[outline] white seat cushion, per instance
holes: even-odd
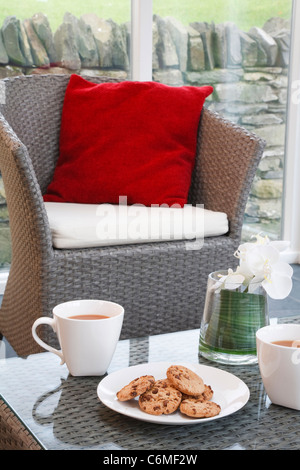
[[[76,248],[81,248],[155,242],[173,240],[187,240],[202,239],[206,237],[224,235],[228,230],[228,220],[226,213],[209,211],[200,207],[187,205],[182,208],[156,207],[147,207],[140,205],[131,205],[133,206],[104,204],[97,205],[91,204],[59,203],[46,202],[45,205],[49,221],[54,247],[63,249]]]

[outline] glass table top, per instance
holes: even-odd
[[[272,404],[265,393],[259,373],[258,365],[238,366],[229,366],[208,361],[198,356],[199,329],[188,331],[120,341],[107,374],[138,364],[165,361],[175,364],[180,362],[199,363],[230,372],[246,383],[250,391],[250,397],[246,405],[234,413],[219,419],[187,426],[177,425],[172,426],[146,422],[122,415],[104,405],[97,396],[97,386],[104,377],[71,377],[65,365],[61,366],[59,358],[51,353],[41,353],[22,358],[16,357],[0,360],[0,395],[17,417],[27,427],[43,449],[72,450],[90,449],[117,450],[190,450],[243,449],[247,450],[274,449],[300,449],[300,412]],[[288,322],[300,321],[300,318],[288,318]]]

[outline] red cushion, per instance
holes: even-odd
[[[195,157],[199,119],[205,99],[213,90],[211,86],[199,87],[184,86],[173,87],[153,82],[92,83],[74,74],[70,78],[66,91],[63,107],[60,140],[60,154],[53,178],[43,199],[50,202],[101,203],[118,204],[121,196],[127,196],[127,204],[139,203],[148,206],[152,204],[183,205],[187,203],[187,199]]]

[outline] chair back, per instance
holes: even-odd
[[[52,179],[54,171],[59,154],[59,140],[62,110],[65,92],[70,76],[65,74],[59,75],[50,74],[40,75],[36,75],[20,76],[9,78],[3,80],[3,89],[1,95],[0,111],[22,143],[26,146],[42,193],[44,193]],[[92,77],[90,80],[97,83],[108,81],[118,81],[104,77]]]
[[[68,81],[69,76],[35,75],[30,76],[21,76],[4,79],[4,89],[2,94],[3,98],[0,107],[1,112],[20,140],[26,146],[34,168],[38,182],[43,193],[51,180],[58,156],[59,146],[59,134],[61,114],[63,102],[63,98]]]

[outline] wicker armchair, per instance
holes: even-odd
[[[206,238],[203,248],[196,250],[187,250],[185,241],[174,241],[88,249],[57,250],[53,248],[50,229],[42,197],[52,177],[58,156],[60,124],[63,99],[69,76],[48,74],[17,77],[2,80],[5,87],[5,104],[0,105],[0,168],[4,183],[10,220],[12,251],[12,262],[0,312],[0,331],[20,356],[41,351],[31,336],[31,328],[35,319],[41,316],[50,316],[53,306],[61,302],[77,298],[101,298],[115,301],[125,306],[125,315],[121,338],[149,335],[199,327],[205,299],[207,276],[211,271],[235,266],[233,254],[239,244],[245,207],[253,178],[265,144],[261,139],[204,108],[200,120],[197,158],[190,190],[189,203],[204,204],[204,208],[227,213],[230,224],[229,233],[224,236]],[[46,328],[41,334],[44,340],[56,346],[56,336]],[[94,82],[109,81],[105,78],[92,78]]]

